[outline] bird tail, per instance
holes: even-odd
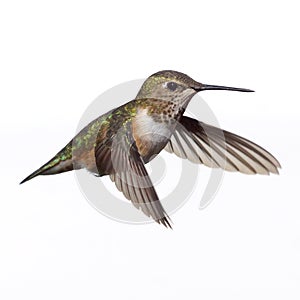
[[[58,174],[64,172],[70,171],[74,169],[72,159],[72,155],[71,142],[59,152],[49,161],[41,167],[35,171],[19,183],[21,184],[39,175],[47,175]]]

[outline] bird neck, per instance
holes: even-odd
[[[183,114],[185,110],[185,107],[184,107],[178,102],[169,101],[157,99],[148,98],[146,99],[139,99],[135,100],[138,102],[138,107],[142,110],[146,110],[148,115],[155,119],[158,122],[168,122],[172,120],[176,121],[180,119]]]

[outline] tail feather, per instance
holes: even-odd
[[[70,143],[48,162],[21,181],[20,184],[22,184],[26,182],[39,175],[45,175],[58,174],[64,172],[70,171],[74,169],[72,159],[72,153],[70,149],[69,150]]]
[[[20,184],[22,184],[31,179],[37,176],[37,174],[38,176],[40,171],[38,168],[38,170],[34,172],[30,175],[25,178],[25,179],[20,182]]]
[[[24,179],[25,180],[23,180],[19,183],[21,184],[25,183],[25,182],[30,180],[35,177],[39,175],[43,175],[41,174],[45,171],[44,167],[47,165],[45,165],[35,171]]]

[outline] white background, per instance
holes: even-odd
[[[153,1],[135,1],[43,1],[1,1],[0,8],[1,53],[0,57],[1,143],[0,258],[0,299],[257,299],[300,299],[300,270],[299,123],[299,12],[296,1]],[[172,69],[184,72],[202,82],[255,89],[257,93],[245,94],[224,92],[205,92],[202,96],[214,111],[222,127],[253,140],[271,151],[280,161],[283,167],[280,176],[250,176],[227,173],[220,190],[212,204],[204,210],[198,209],[201,192],[201,182],[186,205],[173,216],[174,230],[168,230],[156,224],[137,226],[115,222],[101,215],[89,205],[80,192],[72,173],[35,179],[23,185],[17,185],[27,175],[49,159],[69,141],[84,110],[102,92],[121,82],[146,77],[161,69]],[[128,99],[121,99],[112,105],[117,106]]]

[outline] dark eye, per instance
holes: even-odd
[[[173,82],[168,82],[167,84],[167,88],[172,91],[175,91],[177,87],[177,83]]]

